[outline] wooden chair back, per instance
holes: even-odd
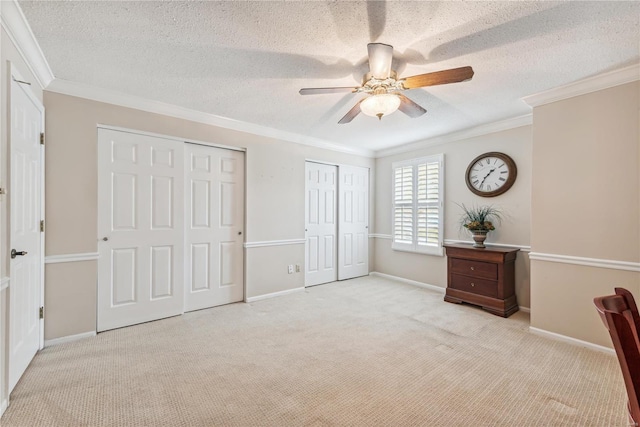
[[[628,290],[621,288],[615,288],[616,294],[594,298],[594,304],[610,334],[621,369],[628,396],[628,405],[629,415],[636,427],[640,421],[640,338],[637,333],[640,329],[640,315],[633,296]]]

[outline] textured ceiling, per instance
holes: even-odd
[[[21,2],[19,3],[55,75],[59,78],[135,95],[225,117],[347,145],[377,150],[436,136],[531,112],[522,97],[637,62],[640,49],[640,2],[273,2],[257,1],[209,2],[183,1],[95,2]],[[401,77],[469,65],[476,71],[472,81],[403,92],[429,112],[414,120],[399,112],[379,120],[361,114],[349,124],[339,126],[338,121],[363,94],[342,94],[302,96],[297,93],[301,87],[357,86],[368,69],[366,44],[373,41],[394,45],[394,67]]]

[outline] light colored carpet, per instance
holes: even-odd
[[[473,307],[443,302],[441,294],[384,279],[369,277],[315,287],[304,292],[248,304],[240,303],[192,313],[178,317],[103,333],[96,337],[44,349],[39,353],[12,394],[11,405],[0,421],[1,427],[22,426],[458,426],[626,426],[625,391],[617,361],[613,356],[532,335],[528,331],[528,315],[519,312],[506,320]]]

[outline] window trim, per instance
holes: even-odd
[[[391,183],[392,187],[391,196],[391,226],[392,250],[438,256],[444,256],[444,251],[443,247],[444,239],[444,179],[445,175],[444,170],[444,153],[393,162],[391,166]],[[417,195],[418,188],[417,181],[417,166],[420,164],[432,163],[437,161],[439,163],[438,178],[440,184],[438,188],[439,213],[438,222],[438,246],[419,245],[417,241],[417,236],[413,236],[414,241],[411,244],[396,242],[395,229],[395,210],[396,206],[395,197],[395,177],[396,169],[403,167],[410,166],[415,168],[413,175],[412,191],[413,197],[413,211],[414,229],[417,230],[417,209],[414,209],[418,206]]]

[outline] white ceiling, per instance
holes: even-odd
[[[19,2],[56,78],[73,81],[353,147],[377,150],[433,137],[531,112],[522,97],[638,62],[640,50],[640,2],[328,2],[307,1],[303,2],[240,1],[218,2],[181,1],[93,2]],[[340,125],[336,122],[364,95],[344,94],[302,96],[297,93],[302,87],[357,86],[368,67],[366,46],[370,41],[394,45],[394,67],[401,77],[469,65],[473,67],[476,75],[468,82],[411,90],[403,93],[427,109],[429,113],[413,120],[399,111],[381,120],[360,114],[350,124]]]

